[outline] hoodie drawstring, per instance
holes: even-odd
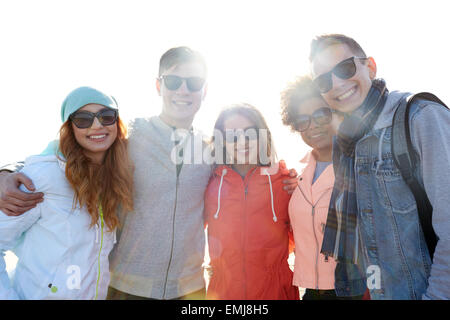
[[[274,207],[274,199],[272,185],[270,175],[267,169],[265,169],[264,172],[268,177],[270,189],[271,199],[271,204],[273,216],[273,221],[276,222],[277,222],[277,218]]]
[[[222,171],[222,173],[219,187],[218,196],[218,207],[216,212],[214,216],[215,219],[218,219],[218,217],[220,209],[220,204],[221,192],[223,181],[224,176],[227,174],[227,169],[224,168]]]

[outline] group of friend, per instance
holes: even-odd
[[[207,139],[191,126],[207,92],[207,66],[201,54],[187,47],[173,48],[162,54],[155,87],[162,100],[162,111],[158,116],[134,119],[127,127],[121,120],[117,102],[113,97],[91,87],[80,87],[71,92],[62,103],[59,140],[51,142],[41,154],[2,168],[0,174],[0,299],[242,299],[299,300],[299,287],[306,289],[303,299],[450,299],[450,196],[450,110],[435,102],[420,98],[413,102],[409,113],[411,142],[418,160],[415,172],[433,208],[432,225],[437,238],[434,254],[430,252],[423,234],[415,199],[394,161],[392,150],[392,121],[395,110],[411,93],[388,90],[384,80],[376,77],[377,66],[354,39],[340,34],[320,35],[312,40],[310,55],[311,74],[298,77],[281,94],[281,120],[313,149],[301,160],[302,170],[299,174],[277,158],[271,133],[261,112],[252,105],[241,103],[223,108],[215,122],[213,138]],[[8,275],[3,255],[11,249],[19,259],[15,270]],[[293,272],[287,262],[291,252],[296,255]],[[206,161],[204,154],[209,154],[214,161]],[[202,162],[194,159],[201,152]]]

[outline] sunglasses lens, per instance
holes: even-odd
[[[328,108],[322,108],[315,111],[312,116],[316,124],[320,125],[324,125],[330,123],[332,116],[331,110]]]
[[[102,125],[107,126],[111,125],[115,123],[117,118],[115,110],[105,109],[99,115],[99,120]]]
[[[201,90],[203,86],[205,81],[203,78],[197,77],[191,77],[187,79],[187,86],[190,91],[193,92]]]
[[[72,118],[73,123],[79,128],[82,129],[91,127],[94,117],[92,114],[84,113],[85,112],[80,112],[73,115]]]
[[[296,125],[298,131],[302,132],[308,129],[310,125],[310,116],[304,115],[302,115],[298,117]]]
[[[313,80],[313,82],[317,88],[318,88],[321,93],[325,93],[329,91],[332,87],[331,77],[331,73],[328,72],[328,73],[323,74]]]
[[[163,76],[164,83],[167,89],[170,90],[176,90],[180,87],[182,83],[182,79],[180,77],[172,75],[165,75],[167,76]]]
[[[353,56],[352,58],[345,60],[340,63],[333,69],[333,73],[340,78],[345,80],[350,78],[354,76],[356,72],[356,67]]]

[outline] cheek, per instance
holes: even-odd
[[[330,93],[334,90],[333,89],[328,92],[324,94],[322,94],[322,96],[326,103],[330,106],[331,106],[337,102],[336,100],[332,98],[332,94]]]
[[[79,129],[74,125],[72,124],[73,131],[75,139],[78,143],[79,144],[83,146],[84,142],[85,135],[85,129]]]
[[[109,134],[113,141],[117,138],[118,134],[118,130],[117,125],[111,126],[111,129],[109,130]]]

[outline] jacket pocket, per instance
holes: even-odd
[[[416,205],[414,197],[394,163],[392,158],[384,159],[380,164],[377,160],[374,162],[372,168],[375,172],[377,181],[384,190],[384,206],[392,208],[393,212],[403,214],[411,213],[416,210]]]

